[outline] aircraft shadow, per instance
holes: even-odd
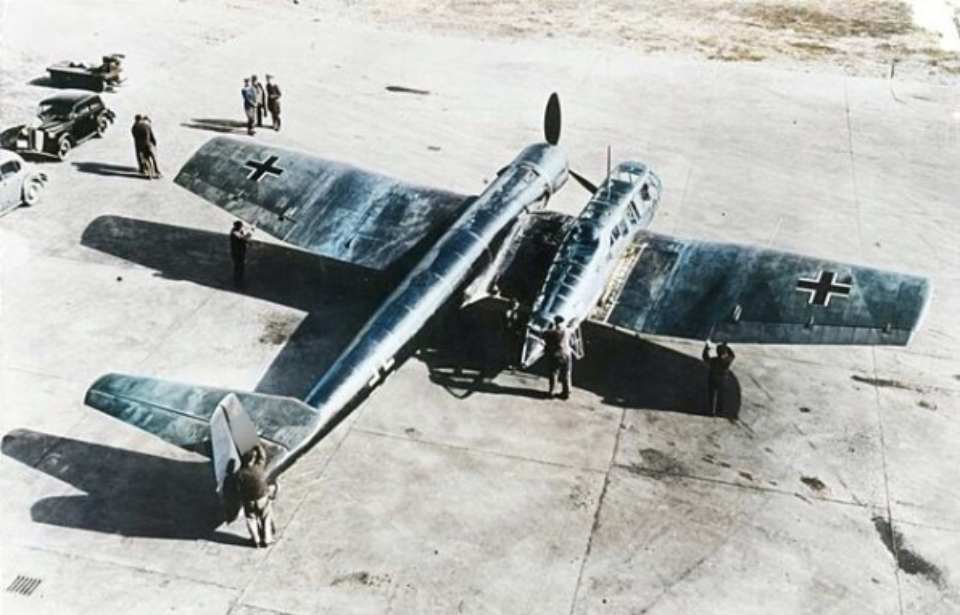
[[[278,312],[263,323],[260,342],[284,347],[262,379],[256,390],[263,393],[302,397],[351,339],[378,305],[389,288],[389,282],[375,272],[280,245],[254,241],[248,251],[243,291],[234,288],[227,230],[218,233],[117,216],[100,216],[88,225],[81,238],[82,245],[155,270],[163,278],[186,281],[229,292],[235,292],[306,312],[306,316],[299,323],[288,313]]]
[[[704,416],[709,414],[707,398],[707,366],[702,360],[611,328],[588,323],[584,327],[585,358],[574,363],[572,386],[598,394],[605,404],[635,409],[648,409]],[[514,364],[518,363],[522,339],[520,332],[511,333],[506,324],[502,308],[488,304],[476,305],[460,313],[448,312],[427,333],[417,357],[429,367],[431,380],[444,388],[453,396],[461,399],[477,392],[541,398],[546,397],[547,371],[543,361],[519,372],[542,377],[542,387],[536,390],[505,384],[499,374],[514,370]],[[741,389],[735,373],[728,376],[724,394],[725,418],[736,420],[741,406]]]
[[[41,499],[31,506],[31,517],[34,522],[134,537],[181,539],[202,539],[229,544],[246,545],[245,537],[215,530],[221,522],[219,505],[209,464],[205,462],[185,462],[18,428],[6,434],[0,446],[3,454],[83,491],[83,495],[54,496]]]
[[[95,162],[76,162],[72,165],[80,172],[105,176],[109,176],[133,178],[146,180],[148,177],[142,174],[137,167],[125,165],[119,165]]]
[[[247,125],[245,121],[227,119],[205,118],[195,118],[183,123],[182,121],[181,126],[193,129],[210,131],[222,133],[228,133],[245,134]]]

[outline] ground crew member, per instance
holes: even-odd
[[[274,526],[269,486],[266,479],[266,455],[262,446],[258,444],[244,456],[242,465],[236,476],[236,483],[242,504],[248,529],[255,547],[266,547],[273,541]]]
[[[263,119],[266,109],[266,94],[263,86],[259,81],[256,75],[251,75],[251,84],[255,93],[255,108],[256,124],[259,128],[263,126]]]
[[[254,123],[256,115],[257,103],[257,92],[251,84],[249,78],[245,78],[243,82],[244,84],[241,91],[244,109],[247,121],[247,132],[250,136],[255,134],[254,127]]]
[[[549,396],[553,398],[556,382],[559,376],[561,386],[560,399],[569,399],[572,373],[572,353],[570,331],[563,325],[564,319],[560,316],[556,316],[551,327],[544,331],[542,335],[545,347],[545,355],[549,371]]]
[[[245,262],[247,247],[253,233],[253,229],[241,221],[235,221],[230,234],[230,250],[233,263],[233,283],[236,288],[242,288],[244,285]]]
[[[702,354],[703,359],[708,365],[708,406],[712,416],[725,416],[724,399],[724,393],[726,378],[735,357],[734,351],[724,343],[719,344],[716,349],[716,357],[710,357],[710,344],[706,341]]]
[[[274,82],[272,75],[267,74],[266,79],[267,109],[272,119],[272,126],[275,131],[279,131],[281,127],[281,100],[282,94],[279,85]]]

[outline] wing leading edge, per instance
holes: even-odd
[[[736,245],[685,240],[645,233],[635,241],[630,258],[635,259],[628,274],[612,282],[592,319],[641,333],[692,339],[753,343],[864,345],[906,345],[922,318],[931,292],[928,279],[765,249]]]
[[[216,137],[204,144],[184,165],[175,180],[181,186],[278,238],[303,249],[326,257],[375,269],[386,269],[426,238],[440,232],[453,221],[470,198],[463,195],[411,185],[348,165],[250,141]]]

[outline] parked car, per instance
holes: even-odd
[[[78,88],[102,92],[120,84],[122,80],[121,73],[122,69],[121,62],[124,54],[103,55],[101,65],[88,65],[81,62],[64,61],[53,64],[46,69],[50,75],[51,84],[56,87]]]
[[[7,213],[22,204],[32,205],[38,202],[47,180],[46,174],[35,170],[29,165],[17,154],[10,151],[0,150],[0,215]]]
[[[99,95],[83,91],[68,90],[42,101],[39,106],[37,118],[33,123],[18,126],[0,133],[0,147],[30,155],[51,156],[60,160],[65,159],[73,147],[92,137],[102,136],[115,118],[115,114],[105,106]]]

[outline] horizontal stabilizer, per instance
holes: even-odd
[[[297,399],[216,388],[121,374],[109,374],[103,376],[91,385],[85,397],[85,404],[137,427],[181,448],[209,455],[210,421],[220,402],[229,394],[234,394],[255,425],[260,438],[270,451],[270,465],[274,466],[316,429],[320,416],[317,410]]]

